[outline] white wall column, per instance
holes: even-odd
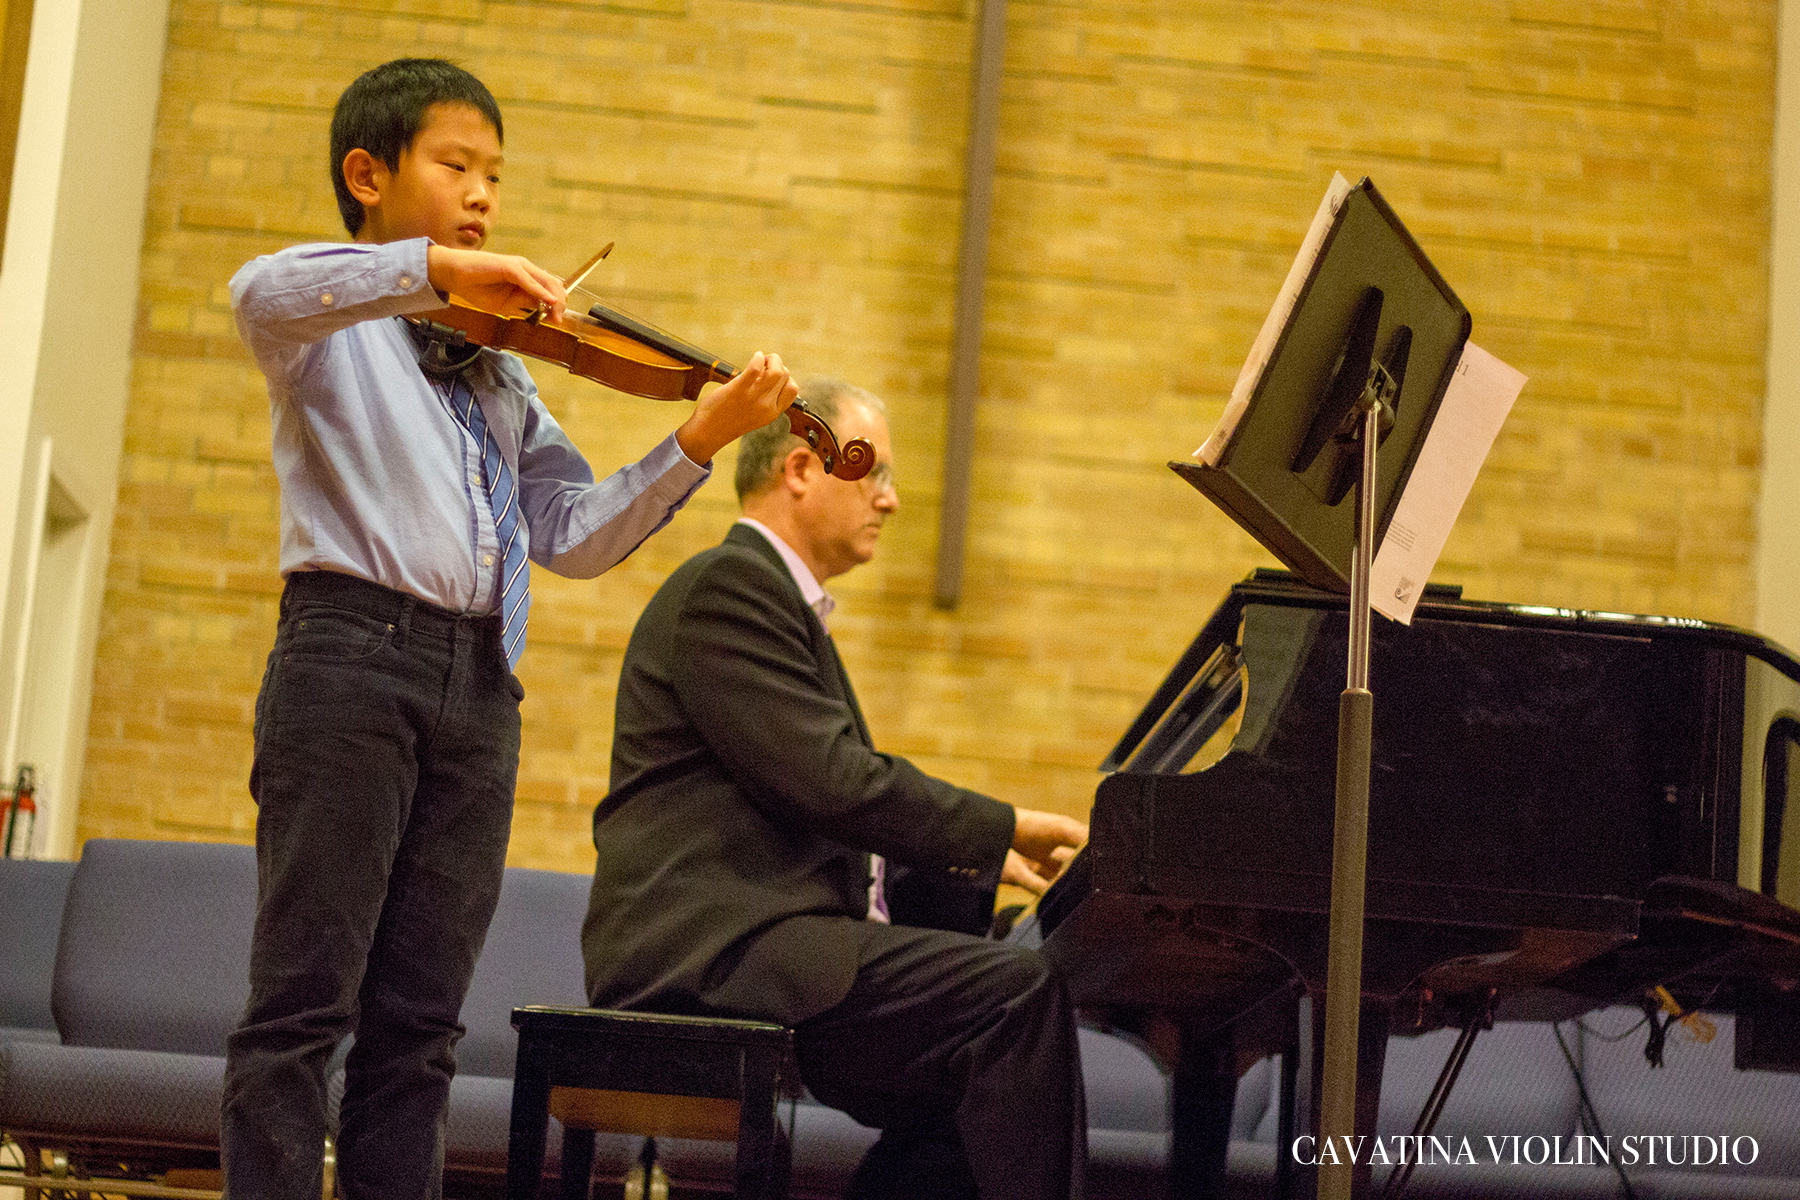
[[[34,843],[39,856],[71,856],[97,637],[128,392],[147,186],[167,32],[168,0],[38,0],[33,20],[0,281],[0,781],[9,785],[20,762],[32,762],[40,776],[44,802]]]

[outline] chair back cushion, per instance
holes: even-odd
[[[227,1037],[242,1016],[248,997],[249,950],[257,896],[257,869],[254,849],[241,845],[96,839],[88,841],[70,883],[57,954],[51,1004],[65,1044],[223,1056]]]
[[[587,908],[591,876],[522,868],[506,869],[500,896],[460,1017],[467,1032],[456,1048],[458,1074],[512,1078],[518,1041],[510,1020],[513,1007],[529,1005],[585,1006],[580,931]]]
[[[0,859],[0,1025],[9,1031],[28,1030],[54,1035],[55,1027],[51,1007],[51,987],[60,926],[67,890],[76,865],[72,862]]]
[[[1636,1169],[1648,1172],[1651,1149],[1661,1150],[1660,1165],[1677,1155],[1677,1170],[1694,1181],[1682,1189],[1657,1190],[1657,1195],[1699,1195],[1713,1178],[1746,1174],[1789,1181],[1782,1195],[1800,1195],[1800,1191],[1800,1074],[1737,1069],[1734,1064],[1735,1017],[1726,1013],[1706,1013],[1717,1032],[1710,1042],[1699,1042],[1680,1024],[1670,1027],[1660,1068],[1652,1068],[1643,1053],[1648,1035],[1640,1010],[1616,1006],[1587,1014],[1582,1020],[1580,1055],[1589,1096],[1623,1158],[1625,1136],[1631,1136]]]

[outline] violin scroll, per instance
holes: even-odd
[[[840,446],[828,424],[811,411],[802,400],[796,399],[787,410],[790,431],[803,440],[819,455],[827,473],[848,481],[856,481],[867,475],[874,465],[875,453],[872,444],[862,438],[854,438]]]

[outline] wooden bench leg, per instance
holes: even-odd
[[[520,1031],[512,1102],[506,1200],[538,1200],[553,1090],[564,1137],[561,1200],[589,1200],[596,1131],[663,1133],[672,1136],[736,1140],[733,1192],[743,1200],[778,1200],[786,1195],[790,1151],[776,1120],[776,1085],[793,1057],[793,1031],[777,1025],[732,1019],[624,1013],[605,1010],[525,1006],[513,1009],[513,1025]],[[646,1187],[655,1185],[654,1140],[645,1142]]]
[[[561,1200],[589,1200],[596,1138],[595,1130],[565,1126],[563,1130]]]
[[[778,1138],[774,1105],[777,1062],[773,1059],[750,1055],[744,1065],[744,1078],[736,1154],[734,1189],[737,1200],[780,1200],[786,1191],[778,1164]]]
[[[527,1053],[527,1035],[522,1033],[515,1071],[510,1122],[506,1200],[537,1200],[541,1184],[547,1134],[550,1081],[545,1055]]]

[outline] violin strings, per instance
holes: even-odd
[[[581,268],[566,280],[565,287],[569,295],[579,292],[591,297],[613,311],[642,325],[678,343],[680,339],[669,331],[617,305],[609,303],[606,297],[593,290],[582,285],[596,266],[610,255],[616,243],[609,241]]]
[[[608,298],[592,289],[580,285],[579,281],[567,289],[571,296],[578,292],[591,297],[610,312],[635,323],[647,331],[666,339],[666,345],[657,348],[678,358],[690,356],[690,360],[697,365],[704,365],[709,361],[720,366],[720,362],[711,355],[664,328],[639,316],[627,309],[611,302]],[[585,312],[579,314],[581,319],[590,323],[603,324]]]
[[[570,294],[581,293],[604,305],[613,311],[630,318],[675,340],[679,340],[674,334],[624,307],[610,301],[607,297],[592,289],[578,284],[568,289]]]

